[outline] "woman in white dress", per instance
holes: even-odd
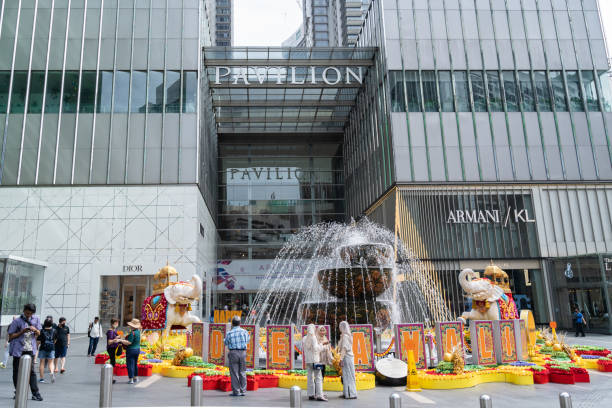
[[[339,325],[339,329],[341,333],[340,339],[338,344],[338,348],[341,358],[340,362],[342,370],[343,394],[339,397],[347,399],[357,399],[356,380],[354,362],[354,357],[352,349],[352,334],[348,322],[342,321]]]
[[[307,394],[310,400],[327,401],[323,394],[323,382],[322,373],[320,367],[320,353],[324,350],[325,346],[319,343],[316,334],[315,325],[311,324],[307,328],[307,333],[303,340],[303,356],[307,369]]]

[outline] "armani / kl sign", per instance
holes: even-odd
[[[281,85],[285,84],[294,85],[302,85],[306,84],[315,85],[323,83],[330,86],[336,85],[341,83],[349,85],[354,83],[363,84],[363,76],[362,67],[336,67],[332,66],[324,68],[320,74],[317,73],[316,67],[299,67],[294,66],[288,67],[264,66],[247,66],[239,67],[217,66],[215,69],[215,84],[230,83],[234,85],[249,85],[252,83]]]
[[[534,223],[535,219],[531,218],[527,209],[512,209],[510,206],[505,214],[500,214],[500,210],[451,210],[447,218],[446,222],[452,224],[487,224],[491,223],[495,224],[499,224],[503,221],[504,227],[507,225],[511,217],[514,223]]]

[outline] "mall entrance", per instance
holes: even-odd
[[[129,276],[101,276],[101,282],[100,305],[100,317],[104,325],[113,318],[119,319],[121,326],[126,326],[128,322],[134,318],[141,319],[141,308],[144,301],[152,292],[151,281],[153,276],[145,275]]]

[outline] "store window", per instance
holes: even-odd
[[[31,303],[35,304],[40,311],[42,308],[42,294],[45,266],[33,263],[18,261],[9,258],[7,259],[0,259],[0,309],[3,316],[17,315],[21,313],[24,304]]]

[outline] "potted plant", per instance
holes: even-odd
[[[538,366],[537,365],[530,367],[530,368],[533,373],[534,384],[546,384],[550,382],[549,375],[550,374],[549,370],[544,367]]]
[[[97,354],[95,358],[95,364],[103,364],[110,359],[110,357],[107,352],[102,352],[104,353]]]
[[[152,375],[152,368],[153,368],[151,364],[145,363],[147,364],[139,364],[137,365],[138,375],[140,377],[147,377]]]
[[[231,380],[229,376],[221,376],[217,383],[217,389],[221,391],[228,392],[232,390],[231,385]]]
[[[608,372],[612,372],[612,360],[608,357],[603,357],[598,360],[598,367],[599,371]]]
[[[127,376],[128,374],[127,369],[127,365],[125,364],[120,364],[116,363],[113,369],[113,372],[114,376]]]
[[[590,382],[590,378],[587,370],[581,367],[571,367],[570,370],[574,377],[574,381],[577,382]]]
[[[575,382],[574,377],[571,371],[570,367],[558,365],[554,365],[549,368],[550,372],[549,379],[550,377],[550,382],[564,384],[574,384]]]
[[[253,372],[248,372],[246,373],[247,377],[247,391],[255,391],[259,389],[258,381]]]

